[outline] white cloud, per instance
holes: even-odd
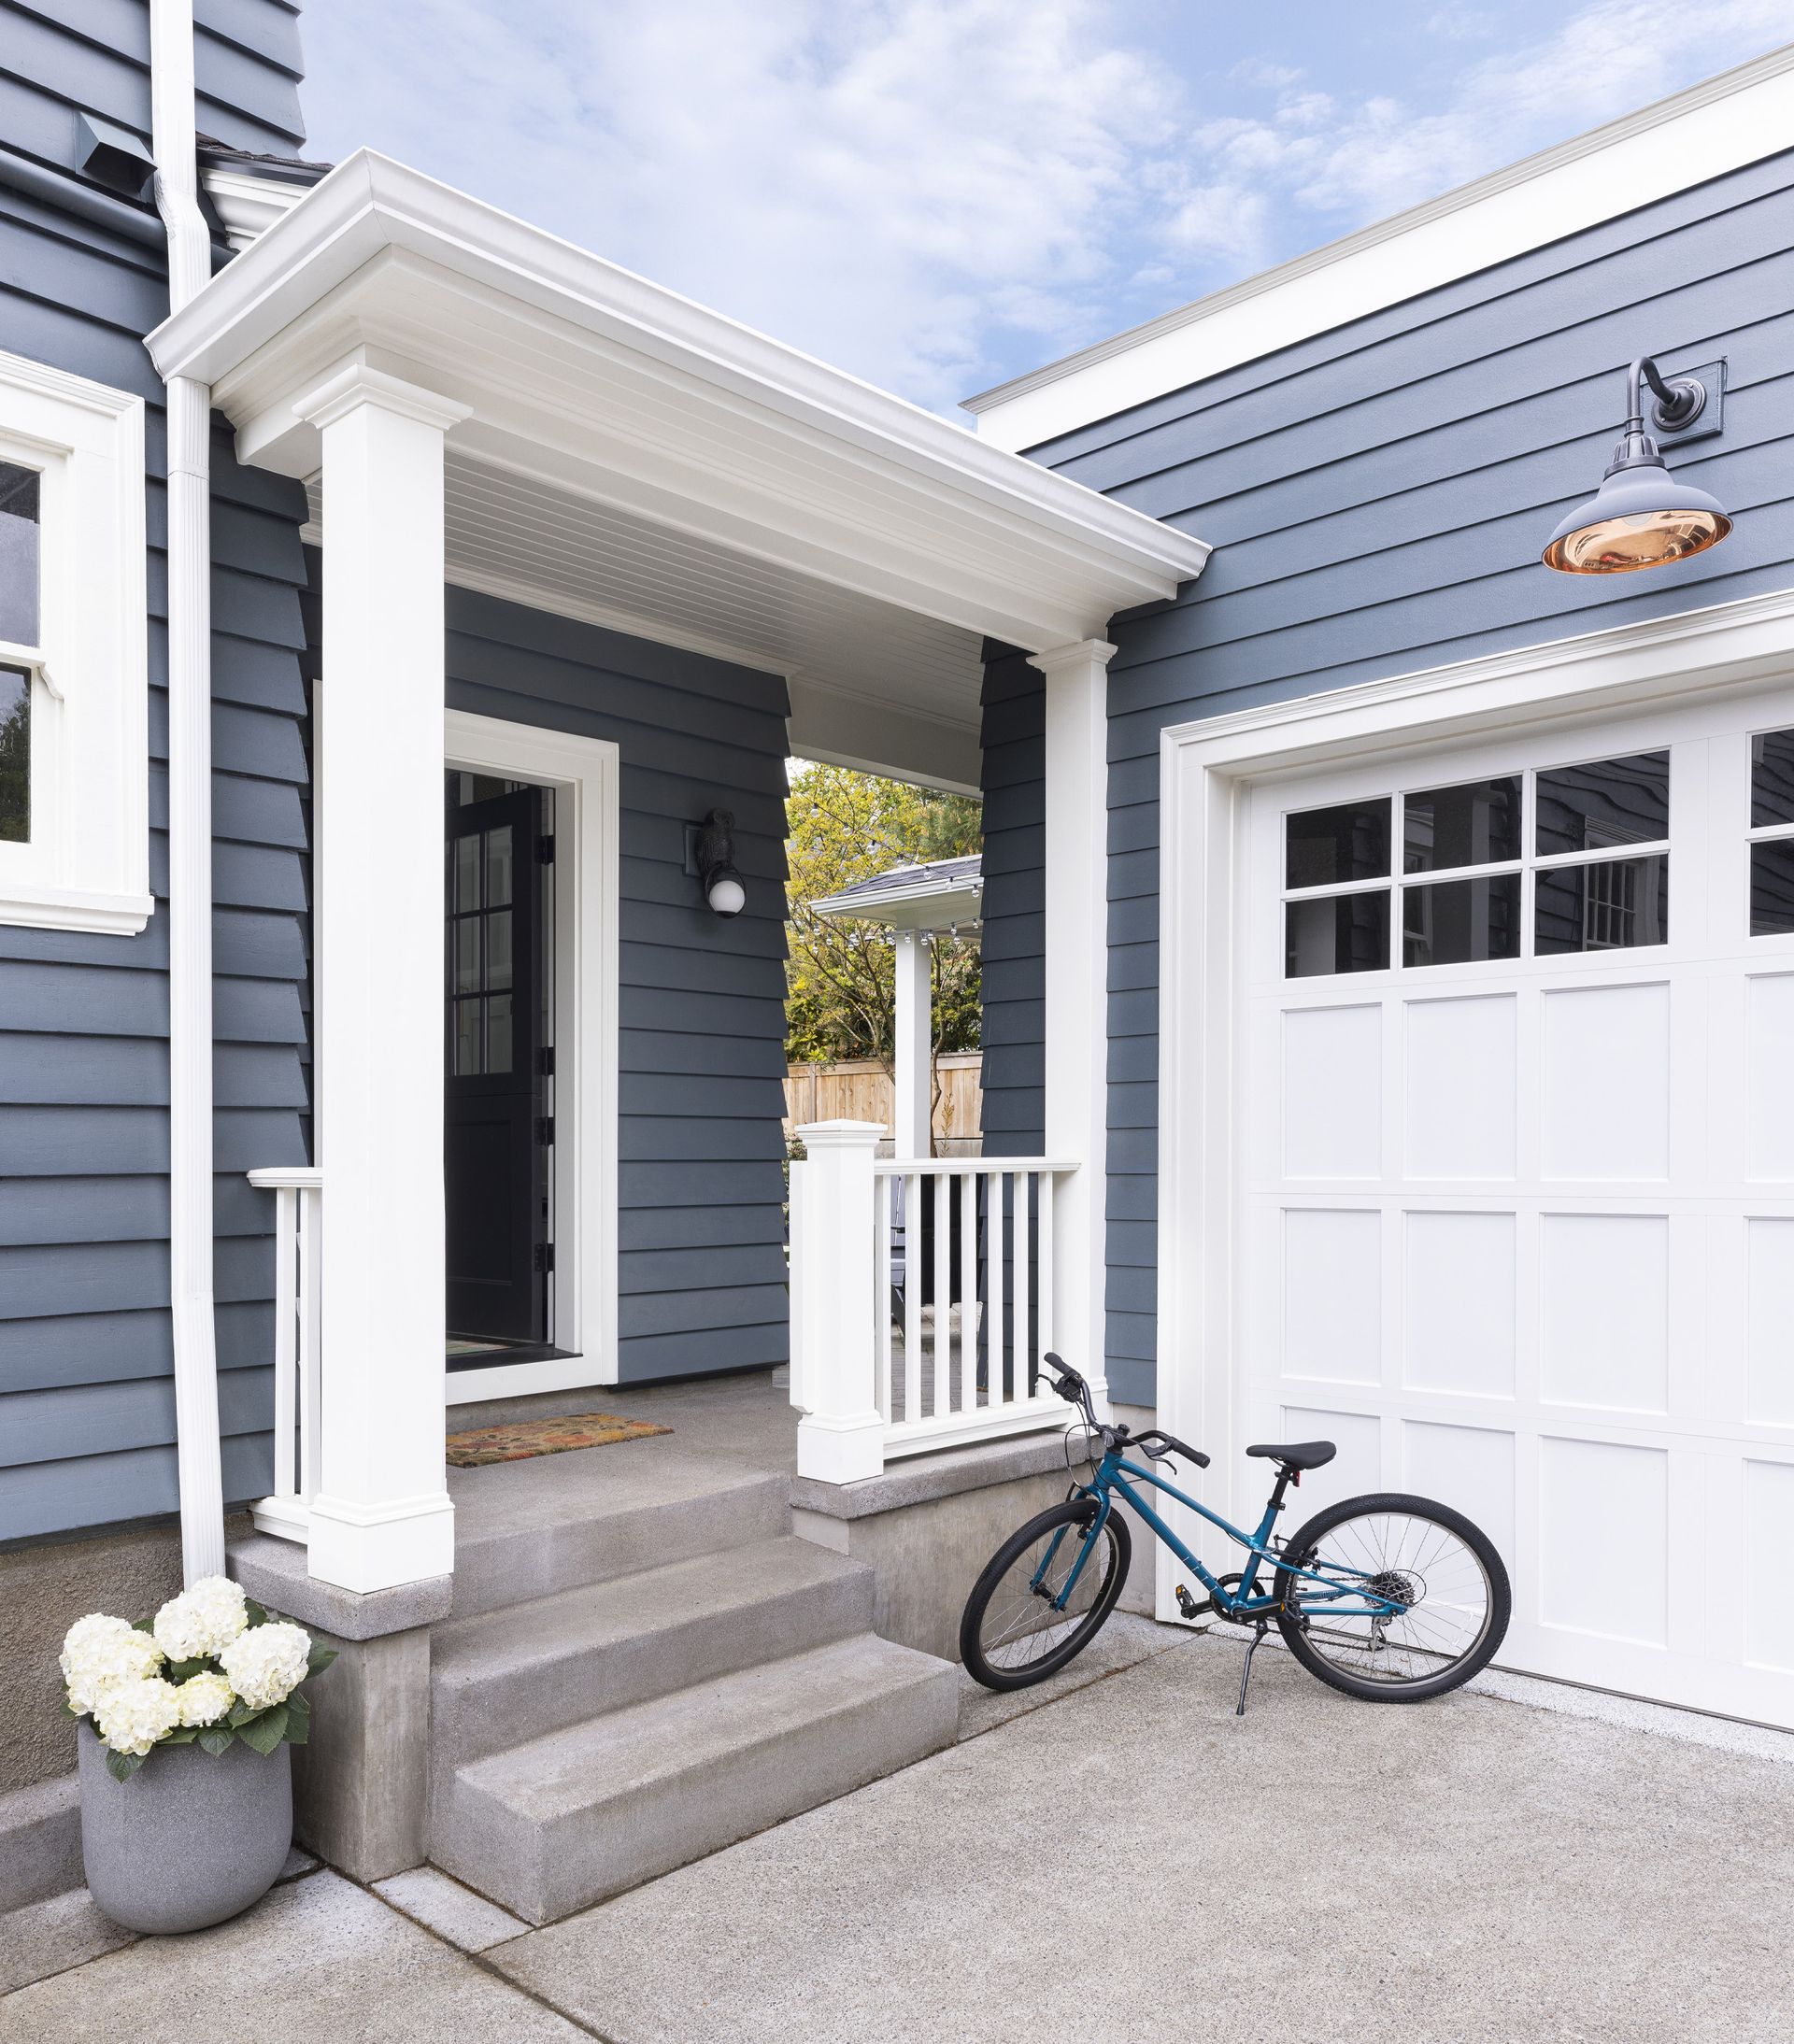
[[[1531,44],[1514,39],[1436,81],[1445,23],[1466,35],[1495,18],[1470,7],[1437,18],[1425,98],[1398,79],[1354,96],[1327,77],[1254,57],[1200,87],[1142,39],[1159,0],[310,0],[304,19],[315,149],[337,156],[365,141],[875,381],[945,410],[961,395],[1656,98],[1787,34],[1788,0],[1591,0]]]

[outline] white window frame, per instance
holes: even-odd
[[[555,1345],[572,1354],[546,1360],[445,1371],[445,1403],[451,1405],[618,1382],[618,1159],[619,816],[619,748],[614,742],[448,709],[445,714],[445,767],[536,783],[555,791],[552,1003],[556,1056],[552,1203],[556,1251],[551,1323]]]
[[[145,507],[144,405],[141,397],[0,350],[0,459],[40,472],[40,643],[29,648],[0,641],[0,660],[31,670],[31,838],[26,844],[0,843],[0,924],[125,936],[142,930],[155,909],[150,890],[148,772],[149,731]]]
[[[1240,898],[1239,831],[1248,792],[1257,785],[1362,759],[1388,760],[1398,777],[1404,755],[1489,737],[1526,739],[1555,725],[1678,706],[1727,689],[1742,692],[1785,681],[1794,667],[1794,589],[1171,727],[1160,731],[1158,1267],[1158,1417],[1175,1432],[1224,1451],[1233,1433],[1222,1359],[1234,1354],[1236,1001],[1245,906]],[[1177,1623],[1175,1561],[1161,1545],[1158,1558],[1156,1615]],[[1313,980],[1329,999],[1350,998],[1353,975]],[[1626,970],[1632,953],[1598,954]],[[1546,962],[1589,964],[1588,953]]]

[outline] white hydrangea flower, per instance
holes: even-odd
[[[248,1630],[228,1645],[221,1657],[222,1668],[243,1702],[254,1709],[263,1709],[282,1701],[306,1677],[311,1639],[300,1626],[279,1620]]]
[[[175,1686],[180,1725],[195,1727],[216,1724],[226,1716],[235,1700],[235,1695],[229,1681],[222,1675],[206,1669]]]
[[[100,1697],[94,1713],[95,1726],[106,1744],[118,1753],[143,1755],[178,1725],[180,1710],[177,1687],[157,1677],[120,1681],[109,1685]]]
[[[153,1638],[118,1620],[100,1619],[96,1614],[77,1623],[65,1639],[62,1660],[70,1709],[79,1715],[96,1712],[102,1699],[118,1684],[155,1678],[164,1656]]]
[[[240,1585],[225,1577],[205,1578],[162,1606],[154,1620],[154,1637],[171,1661],[179,1661],[216,1656],[249,1626],[245,1595]]]

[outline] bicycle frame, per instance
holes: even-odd
[[[1082,1538],[1082,1549],[1052,1607],[1062,1611],[1113,1507],[1113,1494],[1118,1491],[1154,1532],[1203,1584],[1218,1615],[1234,1621],[1263,1622],[1283,1608],[1275,1595],[1258,1593],[1255,1588],[1260,1563],[1320,1586],[1320,1593],[1304,1595],[1303,1605],[1327,1602],[1330,1616],[1377,1620],[1399,1617],[1406,1607],[1361,1588],[1370,1572],[1329,1562],[1330,1575],[1292,1566],[1269,1546],[1270,1534],[1280,1511],[1282,1483],[1275,1483],[1256,1534],[1247,1534],[1153,1471],[1128,1461],[1119,1448],[1106,1449],[1090,1483],[1076,1488],[1098,1500],[1098,1515]],[[1247,1550],[1249,1557],[1237,1592],[1228,1592],[1143,1497],[1130,1478],[1147,1483],[1193,1511]],[[1068,1527],[1061,1527],[1030,1582],[1037,1592]],[[1341,1604],[1338,1598],[1360,1598],[1359,1605]]]

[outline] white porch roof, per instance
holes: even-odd
[[[1168,597],[1203,569],[1207,546],[384,157],[361,150],[320,182],[148,340],[159,372],[209,383],[248,462],[306,479],[320,467],[320,433],[294,407],[351,358],[466,408],[448,440],[447,563],[450,581],[789,675],[794,751],[951,786],[977,786],[979,644],[985,634],[1033,652],[1098,637],[1116,610]]]
[[[829,896],[814,900],[810,905],[819,915],[876,922],[894,930],[936,930],[979,921],[982,905],[981,857],[975,854],[948,859],[901,865]]]

